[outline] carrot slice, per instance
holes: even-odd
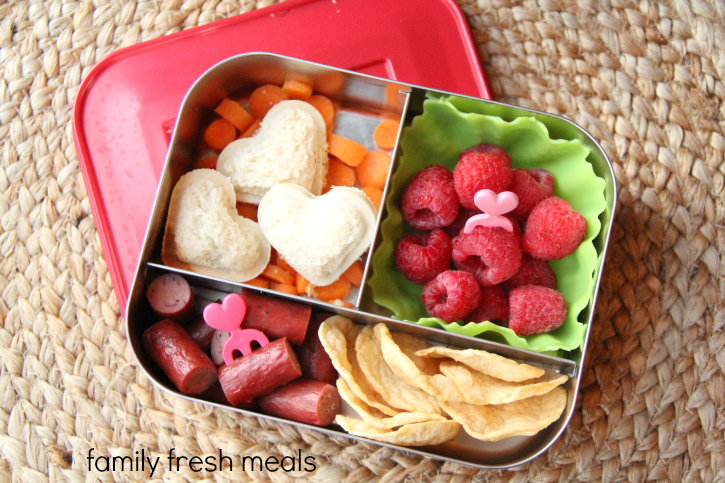
[[[394,148],[399,128],[399,123],[393,120],[385,119],[378,125],[374,131],[373,136],[374,141],[379,148],[383,150],[391,150]]]
[[[366,154],[362,162],[356,168],[357,178],[362,186],[374,186],[383,189],[390,167],[391,159],[389,155],[382,151],[371,151]]]
[[[240,135],[240,138],[247,138],[251,137],[255,135],[259,129],[261,125],[261,120],[259,119],[255,119],[248,129]]]
[[[342,72],[330,71],[319,75],[315,78],[314,85],[315,91],[327,96],[333,96],[339,93],[345,85],[345,77]]]
[[[343,300],[347,295],[351,287],[351,283],[344,275],[334,282],[328,285],[315,287],[315,290],[319,299],[324,300],[331,300],[338,299]]]
[[[282,90],[290,99],[294,99],[306,101],[311,97],[313,89],[311,85],[297,80],[291,79],[287,79],[284,83]]]
[[[280,267],[270,263],[265,268],[262,273],[262,276],[274,282],[292,285],[295,283],[295,277],[291,274],[285,271]]]
[[[353,187],[355,184],[355,174],[354,170],[337,159],[335,158],[330,158],[327,177],[327,183],[322,193],[326,193],[334,186],[342,186]]]
[[[377,212],[380,212],[381,205],[383,193],[378,187],[372,186],[367,186],[362,188],[362,190],[366,195],[372,202]]]
[[[221,118],[213,121],[207,127],[204,132],[204,141],[213,149],[217,151],[221,151],[230,143],[235,139],[236,129],[232,123],[225,119]]]
[[[354,306],[352,303],[348,302],[338,299],[326,299],[321,301],[329,303],[333,305],[349,308],[354,308]]]
[[[214,112],[230,122],[241,132],[243,132],[253,123],[254,119],[247,111],[245,108],[238,103],[228,98],[224,98],[216,108]]]
[[[195,163],[192,169],[215,169],[217,164],[218,156],[212,156],[198,159]]]
[[[242,202],[237,202],[236,207],[238,215],[256,222],[258,221],[257,214],[258,206],[250,203]]]
[[[351,140],[342,137],[331,132],[328,136],[328,152],[333,155],[349,166],[356,167],[362,162],[365,156],[366,152],[365,146]]]
[[[267,280],[260,277],[256,277],[256,278],[250,280],[243,283],[250,285],[256,286],[262,288],[269,288],[271,283]]]
[[[357,259],[342,275],[347,278],[351,283],[357,287],[361,287],[362,283],[364,269],[361,262]]]
[[[309,281],[302,276],[298,273],[296,273],[295,278],[297,292],[301,295],[307,295],[308,289],[310,285]]]
[[[278,266],[287,272],[294,275],[296,274],[296,270],[290,265],[286,261],[276,250],[271,258],[273,264]]]
[[[272,283],[270,288],[277,291],[293,295],[298,295],[298,293],[295,285],[284,284],[273,282]]]
[[[267,85],[261,86],[254,90],[249,99],[249,110],[253,117],[262,119],[273,106],[282,101],[289,99],[280,86],[273,85],[269,84]]]
[[[329,98],[321,95],[314,95],[309,98],[307,102],[317,109],[325,122],[328,133],[333,125],[335,118],[335,109],[333,104]]]

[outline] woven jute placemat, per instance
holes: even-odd
[[[496,99],[566,116],[582,125],[601,141],[615,165],[620,200],[577,410],[564,436],[545,454],[528,464],[505,471],[481,471],[268,422],[194,404],[159,393],[140,372],[129,349],[72,142],[70,120],[73,101],[82,78],[97,61],[121,47],[268,5],[271,1],[227,0],[104,1],[13,0],[0,6],[0,139],[2,144],[0,178],[0,482],[150,481],[150,472],[88,473],[86,456],[92,447],[104,455],[133,456],[136,450],[165,455],[174,446],[178,454],[285,455],[301,453],[316,456],[317,472],[223,472],[157,469],[153,481],[231,481],[307,479],[320,482],[415,481],[706,481],[725,481],[725,320],[722,271],[725,237],[723,193],[725,138],[725,8],[722,2],[544,0],[516,3],[506,0],[461,1]]]

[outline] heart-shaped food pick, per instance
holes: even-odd
[[[181,177],[172,191],[161,255],[165,265],[238,282],[244,282],[258,276],[269,262],[271,249],[258,224],[239,216],[236,210],[236,201],[231,183],[219,172],[207,169],[198,169],[190,172]]]
[[[483,213],[479,215],[472,216],[466,223],[464,229],[464,233],[468,234],[472,232],[476,226],[493,227],[501,227],[513,233],[513,226],[511,221],[502,215],[515,209],[518,204],[518,198],[516,194],[509,191],[505,191],[498,194],[491,190],[484,189],[477,192],[474,197],[474,203]]]
[[[255,341],[263,347],[270,342],[261,331],[254,329],[240,329],[246,314],[246,304],[244,300],[239,294],[231,293],[224,298],[221,304],[217,303],[212,303],[206,306],[203,312],[203,318],[208,325],[218,330],[231,332],[230,336],[223,348],[223,356],[225,364],[231,364],[234,360],[233,354],[236,349],[244,356],[252,352],[251,342]]]
[[[298,185],[317,195],[321,194],[324,185],[328,167],[328,155],[326,126],[321,114],[309,104],[303,101],[292,100],[280,102],[271,109],[264,118],[259,132],[251,138],[242,138],[231,143],[221,152],[215,169],[230,179],[235,191],[237,200],[257,204],[269,189],[280,183],[290,183]]]
[[[290,184],[282,184],[271,188],[259,204],[258,219],[263,233],[278,252],[295,270],[314,285],[321,286],[328,285],[338,279],[346,269],[368,249],[373,239],[377,214],[374,206],[362,190],[345,187],[335,187],[323,196],[315,196],[301,187]]]

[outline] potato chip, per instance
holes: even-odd
[[[393,417],[389,417],[378,410],[369,406],[352,392],[348,385],[343,378],[338,378],[337,385],[340,396],[359,414],[362,419],[373,427],[383,429],[392,429],[403,425],[428,421],[442,421],[448,419],[438,414],[430,414],[419,412],[404,412],[397,414]]]
[[[411,386],[396,376],[386,362],[379,344],[373,333],[373,327],[367,326],[358,335],[355,344],[359,366],[372,387],[377,391],[385,402],[392,407],[412,412],[419,412],[444,414],[436,398],[417,387]]]
[[[406,334],[396,333],[392,334],[383,323],[375,325],[374,334],[381,347],[383,356],[393,372],[403,381],[412,386],[417,387],[429,394],[436,397],[454,401],[465,402],[465,398],[454,383],[439,371],[439,361],[434,358],[423,358],[415,355],[417,351],[423,350],[431,346],[428,343],[418,338]]]
[[[543,395],[532,397],[511,403],[499,405],[477,405],[466,403],[441,401],[441,405],[452,418],[462,424],[468,434],[475,438],[485,441],[498,441],[505,438],[515,436],[527,436],[535,434],[559,419],[567,404],[566,390],[559,386]]]
[[[333,316],[324,321],[319,327],[319,338],[325,350],[330,357],[335,368],[348,384],[351,390],[368,405],[375,408],[389,416],[395,416],[399,411],[389,407],[371,386],[361,370],[355,355],[355,341],[361,329],[350,320],[341,316]]]
[[[450,361],[443,361],[440,365],[440,371],[456,384],[465,398],[465,402],[482,405],[489,404],[503,404],[545,394],[568,380],[568,377],[549,370],[540,378],[532,379],[522,382],[510,382],[495,378],[476,371],[461,363]]]
[[[540,377],[544,375],[543,369],[514,361],[501,356],[484,351],[472,349],[460,350],[437,346],[415,352],[417,356],[424,357],[444,358],[448,357],[464,364],[480,372],[493,377],[507,381],[514,382],[519,382]]]
[[[461,424],[451,420],[439,421],[432,421],[405,425],[396,430],[392,431],[373,427],[364,421],[338,415],[335,420],[344,430],[351,434],[390,444],[396,444],[402,446],[419,446],[440,444],[455,438],[460,430]]]

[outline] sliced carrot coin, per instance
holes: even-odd
[[[273,290],[285,293],[292,295],[298,295],[298,293],[295,285],[284,284],[273,282],[272,283],[270,288]]]
[[[247,138],[252,137],[256,134],[259,129],[261,125],[261,120],[259,119],[255,119],[248,129],[240,135],[240,138]]]
[[[313,89],[311,85],[294,79],[287,79],[282,87],[283,92],[291,99],[294,99],[306,101],[312,96]]]
[[[206,156],[208,157],[201,158],[196,161],[192,169],[215,169],[217,164],[218,156]]]
[[[326,125],[328,133],[334,124],[335,116],[335,109],[333,104],[329,98],[321,95],[313,95],[306,101],[319,111]]]
[[[400,126],[398,122],[390,119],[385,119],[378,125],[374,131],[373,136],[374,141],[380,149],[389,151],[394,148],[398,132]]]
[[[242,202],[237,202],[236,207],[238,215],[251,220],[257,223],[258,219],[257,216],[258,206],[250,203]]]
[[[297,291],[300,295],[307,295],[308,289],[310,285],[309,281],[304,278],[303,276],[296,272],[295,279],[295,283]]]
[[[390,169],[391,159],[389,155],[382,151],[371,151],[366,154],[362,162],[356,168],[356,174],[361,186],[374,186],[383,189]]]
[[[243,132],[253,123],[254,119],[244,107],[239,104],[239,103],[228,98],[224,98],[216,108],[214,112],[230,122],[241,132]]]
[[[351,283],[357,287],[360,287],[362,284],[364,268],[361,262],[357,259],[342,275],[347,278]]]
[[[271,257],[272,263],[278,266],[287,272],[296,275],[296,270],[290,265],[286,261],[282,255],[275,251]]]
[[[349,166],[356,167],[362,162],[366,154],[366,147],[356,142],[342,137],[331,132],[328,136],[328,150],[330,154],[336,157]]]
[[[289,99],[280,86],[273,85],[269,84],[267,85],[261,86],[254,90],[249,99],[249,110],[252,116],[261,120],[273,106],[282,101]]]
[[[262,276],[270,280],[270,281],[284,284],[293,285],[295,282],[295,277],[291,274],[280,268],[280,267],[270,263],[267,266],[262,273]]]
[[[236,129],[233,124],[224,118],[220,118],[213,121],[208,125],[204,132],[204,141],[213,149],[217,151],[221,151],[230,143],[235,139],[236,133]]]
[[[351,287],[351,283],[344,275],[334,282],[328,285],[315,287],[315,292],[317,293],[317,297],[322,300],[331,300],[338,299],[343,300],[347,295]]]
[[[244,282],[246,284],[256,286],[262,288],[269,288],[270,284],[269,280],[259,277],[254,278],[254,279]]]
[[[362,188],[362,190],[366,195],[372,202],[375,207],[377,212],[380,212],[380,208],[381,206],[383,193],[382,190],[375,186],[367,186]]]
[[[328,192],[333,186],[341,186],[354,187],[355,183],[355,171],[351,168],[337,159],[335,158],[330,158],[329,162],[326,187],[323,189],[323,193]]]
[[[349,308],[354,308],[354,306],[352,303],[348,302],[338,299],[327,299],[322,301],[329,303],[333,305]]]

